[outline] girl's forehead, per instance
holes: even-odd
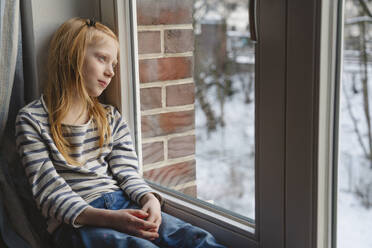
[[[88,54],[92,54],[99,53],[104,54],[110,57],[117,63],[117,60],[119,55],[119,51],[116,44],[115,45],[116,40],[112,39],[112,41],[107,41],[89,45],[86,50]]]
[[[97,48],[102,48],[102,49],[106,48],[116,49],[117,53],[119,49],[119,46],[118,41],[111,37],[105,34],[100,34],[99,36],[95,37],[89,46]]]

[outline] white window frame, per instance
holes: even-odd
[[[258,83],[256,91],[256,130],[259,135],[256,140],[256,226],[251,226],[241,221],[181,198],[174,194],[163,191],[161,187],[157,188],[166,197],[165,211],[208,230],[230,247],[271,247],[275,248],[290,247],[330,247],[332,243],[332,220],[333,211],[332,198],[333,126],[334,120],[332,116],[333,110],[335,72],[337,67],[335,47],[337,23],[336,0],[293,0],[257,1],[260,12],[258,20],[259,35],[260,39],[257,46],[256,79]],[[113,28],[119,34],[121,55],[120,60],[120,80],[107,95],[107,99],[122,111],[134,133],[138,154],[141,159],[141,118],[140,113],[136,15],[136,0],[100,0],[101,20]],[[264,68],[270,68],[270,73],[265,73]],[[275,39],[275,43],[270,40]]]
[[[336,247],[336,232],[337,228],[336,224],[337,212],[336,208],[337,204],[337,180],[338,134],[338,112],[339,100],[338,93],[339,89],[337,85],[340,80],[343,54],[342,41],[344,25],[343,26],[344,10],[344,0],[330,0],[322,2],[322,15],[320,56],[319,116],[318,161],[318,190],[317,247],[321,248]]]

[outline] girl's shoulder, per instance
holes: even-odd
[[[105,104],[101,103],[102,106],[106,109],[108,117],[113,118],[115,119],[120,118],[121,115],[117,108],[114,106],[109,104]]]
[[[48,112],[47,112],[43,102],[42,97],[40,97],[40,98],[29,103],[22,108],[18,111],[18,116],[23,116],[28,117],[32,119],[42,121],[47,120],[48,116]]]
[[[42,98],[40,98],[29,103],[19,110],[17,116],[15,126],[16,124],[16,129],[19,130],[27,129],[31,127],[42,132],[42,130],[49,126],[48,115],[48,113],[45,108],[41,99]]]

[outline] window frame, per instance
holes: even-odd
[[[334,10],[337,0],[282,0],[278,1],[257,1],[258,21],[258,41],[256,49],[256,140],[255,179],[256,197],[255,230],[254,234],[227,219],[176,196],[165,192],[159,187],[153,186],[166,197],[165,211],[208,230],[217,236],[224,244],[234,247],[329,247],[332,236],[332,181],[333,137],[330,133],[334,119],[329,117],[332,112],[333,89],[335,66],[335,49],[331,49],[335,43],[334,28],[337,14]],[[107,99],[125,113],[131,127],[139,156],[141,159],[141,123],[139,101],[136,14],[136,1],[100,0],[101,20],[116,30],[119,36],[121,53],[119,70],[121,86],[118,79],[112,91],[107,93]]]
[[[341,73],[343,52],[341,38],[343,35],[343,22],[344,0],[331,0],[323,3],[321,34],[320,80],[319,101],[319,115],[318,176],[318,220],[317,230],[318,234],[317,247],[336,247],[337,213],[337,178],[338,144],[339,88]]]

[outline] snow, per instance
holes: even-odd
[[[372,211],[365,208],[360,205],[360,200],[356,198],[354,194],[343,191],[339,191],[338,198],[337,231],[337,248],[348,248],[352,247],[361,248],[372,248]]]
[[[250,64],[254,63],[254,56],[252,59],[252,56],[249,56],[240,55],[236,56],[236,63],[245,64]]]
[[[249,19],[248,12],[246,8],[244,6],[240,5],[235,10],[232,15],[231,14],[227,20],[227,24],[230,26],[233,26],[236,30],[240,31],[244,31],[246,30],[249,23],[248,21]]]

